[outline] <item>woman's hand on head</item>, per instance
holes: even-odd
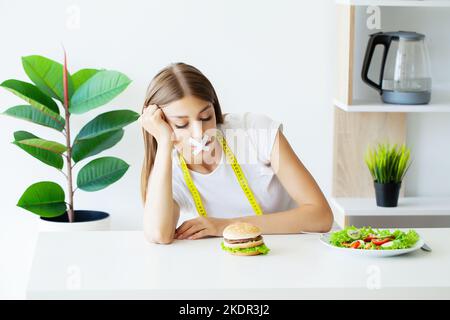
[[[143,128],[156,139],[159,144],[164,143],[172,142],[173,130],[167,122],[165,118],[164,114],[162,110],[159,106],[155,105],[150,105],[145,108],[138,121]]]
[[[175,239],[183,240],[184,239],[193,240],[202,238],[210,236],[222,236],[223,231],[226,226],[231,223],[228,219],[213,218],[209,217],[203,217],[202,216],[183,222],[176,230],[175,235]]]

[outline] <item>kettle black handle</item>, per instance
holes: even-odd
[[[381,95],[382,89],[382,82],[386,60],[387,54],[393,37],[391,35],[387,35],[381,32],[371,35],[367,46],[365,55],[361,74],[362,80],[370,86],[377,90]],[[378,84],[368,78],[368,73],[369,69],[372,59],[374,51],[377,45],[383,45],[384,48],[383,53],[381,65],[380,76],[379,83]]]

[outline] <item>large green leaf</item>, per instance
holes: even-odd
[[[123,129],[119,129],[114,131],[108,132],[96,137],[90,139],[80,140],[75,140],[73,144],[72,151],[72,159],[76,162],[80,161],[90,156],[92,156],[112,147],[118,143],[121,139],[123,137],[124,131]]]
[[[46,164],[59,169],[63,169],[63,158],[61,154],[56,153],[52,151],[46,150],[32,145],[20,143],[24,141],[32,139],[37,140],[35,139],[41,140],[36,136],[28,132],[24,131],[16,131],[14,134],[15,141],[13,143],[25,151],[32,156]]]
[[[132,81],[125,75],[116,71],[103,70],[98,72],[81,85],[72,96],[69,109],[72,114],[80,114],[106,104],[122,92]]]
[[[22,57],[22,62],[24,70],[33,83],[42,91],[48,95],[57,99],[62,102],[64,102],[63,82],[63,68],[62,64],[42,56],[36,55]],[[70,74],[68,74],[69,98],[73,92],[73,83]]]
[[[17,131],[15,132],[14,133],[14,140],[17,141],[28,139],[36,138],[40,138],[33,134],[26,131]]]
[[[23,99],[29,103],[33,105],[42,105],[46,107],[55,113],[59,114],[59,109],[57,105],[53,99],[45,94],[35,86],[32,84],[18,80],[12,79],[7,80],[0,84],[0,86],[10,91],[19,97]]]
[[[64,120],[59,114],[40,102],[32,98],[27,97],[25,94],[29,92],[26,88],[27,86],[21,85],[16,82],[8,82],[10,80],[3,82],[0,86],[1,86],[10,91],[30,103],[30,105],[34,108],[40,113],[44,114],[60,124],[60,125],[64,126]],[[30,89],[30,87],[27,88]]]
[[[52,152],[57,154],[61,154],[67,150],[67,147],[57,142],[42,139],[38,138],[29,138],[31,139],[26,139],[18,141],[16,141],[12,142],[16,144],[18,143],[21,145],[29,146]]]
[[[103,157],[91,161],[80,170],[77,177],[77,187],[85,191],[97,191],[105,188],[120,179],[128,169],[129,165],[121,159],[113,157]]]
[[[103,134],[109,132],[122,128],[131,123],[135,121],[139,118],[139,114],[133,111],[129,110],[115,110],[117,111],[112,111],[101,114],[96,117],[84,126],[80,131],[76,138],[78,140],[89,139]]]
[[[81,69],[72,75],[72,79],[74,88],[74,92],[75,91],[85,82],[99,71],[100,70],[94,69]]]
[[[60,131],[64,130],[65,122],[64,118],[58,116],[58,121],[48,115],[37,109],[29,105],[19,105],[10,108],[3,112],[2,114],[10,116],[32,122],[41,125],[55,129]]]
[[[42,181],[34,184],[27,188],[19,200],[17,206],[34,213],[42,217],[56,217],[62,215],[66,211],[65,194],[63,189],[56,183],[48,181]]]

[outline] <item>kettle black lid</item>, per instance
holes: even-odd
[[[421,40],[425,38],[425,35],[420,33],[408,31],[397,31],[393,32],[380,32],[369,35],[372,36],[376,34],[380,34],[381,33],[392,37],[395,39],[414,40]]]

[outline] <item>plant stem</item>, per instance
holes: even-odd
[[[73,196],[74,190],[73,192],[72,172],[72,168],[71,155],[72,149],[70,139],[70,114],[67,106],[65,106],[66,134],[67,132],[66,137],[67,155],[66,159],[67,165],[67,174],[69,198],[69,205],[68,212],[69,222],[73,222],[74,220]]]
[[[74,222],[74,217],[73,194],[74,196],[72,177],[72,164],[71,157],[72,149],[70,135],[70,123],[69,100],[68,89],[67,66],[66,53],[64,49],[64,57],[63,76],[64,98],[65,120],[66,145],[67,149],[66,159],[67,165],[68,190],[69,194],[68,211],[68,217],[70,223]]]

